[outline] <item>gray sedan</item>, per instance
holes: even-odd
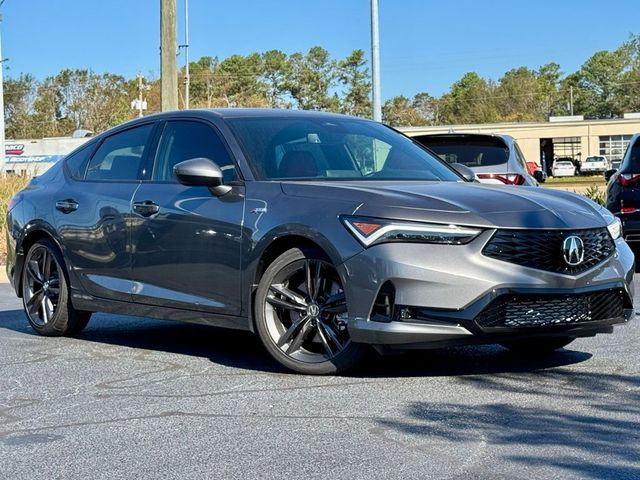
[[[621,236],[619,220],[592,201],[570,193],[523,187],[499,187],[468,182],[469,169],[460,164],[450,165],[406,137],[379,123],[332,114],[270,110],[204,110],[165,113],[138,119],[97,136],[33,181],[9,203],[7,272],[33,330],[43,335],[79,335],[94,312],[101,311],[202,323],[256,332],[268,352],[284,366],[298,372],[320,374],[345,370],[360,360],[369,345],[381,352],[462,344],[498,343],[515,350],[545,354],[578,338],[612,331],[613,325],[627,322],[632,314],[634,256]]]

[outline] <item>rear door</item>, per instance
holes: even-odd
[[[220,133],[209,123],[190,119],[168,121],[164,124],[156,155],[151,181],[144,181],[135,194],[132,205],[132,240],[133,258],[132,277],[136,284],[133,296],[136,302],[146,304],[232,315],[240,315],[240,259],[242,243],[241,225],[244,205],[244,187],[238,178],[235,164]],[[189,187],[178,183],[173,172],[173,166],[181,161],[201,157],[215,161],[223,171],[226,183],[233,185],[232,191],[221,197],[216,197],[205,187]]]
[[[79,151],[66,160],[69,180],[55,198],[55,216],[56,228],[60,235],[72,268],[74,268],[84,288],[89,294],[106,299],[130,301],[133,284],[130,279],[131,257],[130,232],[131,210],[131,200],[145,173],[144,164],[147,156],[154,126],[153,122],[117,132],[103,139],[98,146],[94,144]]]

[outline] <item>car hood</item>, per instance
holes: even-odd
[[[288,196],[311,197],[319,200],[332,199],[338,201],[355,201],[358,206],[353,210],[339,213],[412,221],[447,223],[470,226],[542,229],[576,229],[604,227],[607,223],[601,214],[600,207],[585,197],[567,192],[538,187],[515,187],[486,185],[475,183],[448,182],[333,181],[328,182],[315,181],[311,182],[282,182],[282,191]]]

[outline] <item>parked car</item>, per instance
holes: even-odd
[[[517,144],[511,136],[468,133],[450,133],[446,134],[433,134],[414,136],[413,139],[429,149],[448,162],[462,164],[474,171],[479,181],[483,183],[497,184],[535,186],[546,179],[541,170],[539,174],[529,172],[525,158]]]
[[[612,169],[604,173],[607,181],[607,208],[622,221],[624,236],[631,246],[636,248],[640,247],[640,134],[635,134],[631,139],[618,170]]]
[[[530,175],[536,178],[539,183],[544,183],[547,178],[547,174],[537,163],[533,162],[526,162],[528,171]],[[535,173],[539,171],[541,173]]]
[[[613,325],[624,323],[633,316],[633,254],[620,236],[620,221],[591,200],[568,192],[485,185],[465,180],[474,176],[465,166],[448,164],[404,136],[379,123],[333,114],[298,111],[229,109],[168,112],[137,119],[96,136],[36,179],[10,201],[7,220],[8,242],[7,273],[17,295],[22,298],[27,320],[37,333],[48,336],[79,335],[95,311],[195,322],[256,332],[269,354],[284,366],[300,373],[323,374],[344,370],[359,361],[369,344],[381,351],[497,342],[511,349],[541,355],[564,346],[576,338],[611,332]]]
[[[611,169],[611,165],[605,156],[591,156],[586,158],[581,167],[581,174],[601,174],[606,171]]]
[[[580,159],[571,157],[560,157],[556,158],[554,163],[559,162],[570,162],[575,168],[575,175],[579,175],[581,174],[582,162]]]
[[[576,172],[576,168],[572,162],[568,161],[555,161],[552,167],[552,176],[554,177],[571,176],[575,176]]]

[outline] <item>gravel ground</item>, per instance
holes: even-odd
[[[0,477],[8,479],[231,478],[298,478],[577,479],[640,479],[640,322],[636,320],[610,334],[575,342],[544,360],[519,358],[496,346],[450,349],[383,358],[372,355],[363,367],[345,377],[313,377],[284,373],[265,353],[253,335],[198,326],[110,315],[95,315],[81,338],[41,338],[32,333],[8,285],[0,284]]]

